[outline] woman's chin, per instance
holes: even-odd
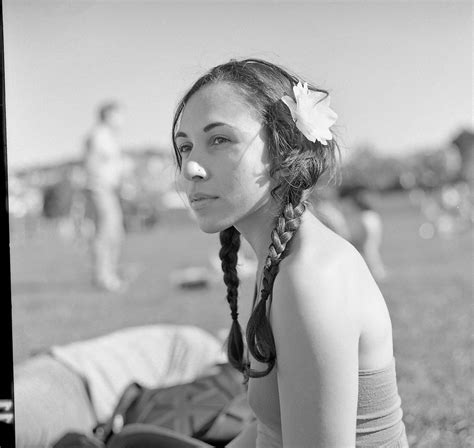
[[[233,224],[229,219],[228,223],[227,221],[201,219],[197,218],[196,220],[199,227],[202,232],[206,233],[211,234],[220,232],[232,226]]]

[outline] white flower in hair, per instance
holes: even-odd
[[[317,140],[323,145],[327,145],[327,141],[332,139],[332,134],[329,128],[337,121],[337,114],[329,107],[330,103],[329,95],[323,92],[309,90],[306,82],[302,86],[301,80],[293,89],[296,100],[287,95],[283,96],[281,99],[287,106],[290,110],[293,119],[297,127],[307,139],[313,142]]]

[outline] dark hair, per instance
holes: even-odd
[[[311,191],[322,174],[327,171],[334,173],[336,168],[336,155],[338,148],[334,140],[328,141],[327,145],[322,145],[319,141],[311,142],[297,128],[287,107],[280,99],[285,95],[294,98],[292,87],[298,83],[299,79],[282,68],[267,61],[256,59],[247,59],[239,61],[235,60],[215,67],[196,81],[180,102],[175,113],[172,130],[172,139],[177,165],[181,169],[182,159],[174,138],[181,115],[189,99],[198,91],[205,86],[220,82],[232,85],[255,110],[261,120],[266,133],[266,143],[271,159],[270,175],[274,176],[278,172],[279,183],[272,191],[272,195],[281,205],[271,237],[272,241],[263,271],[260,299],[256,304],[257,293],[254,299],[254,306],[247,326],[246,337],[249,351],[256,360],[267,364],[266,371],[257,371],[250,369],[244,357],[244,345],[241,328],[238,321],[238,311],[237,302],[239,281],[236,268],[240,243],[240,234],[236,228],[232,227],[220,232],[221,249],[219,253],[224,274],[224,281],[227,287],[227,300],[231,308],[232,324],[228,339],[228,357],[231,364],[249,377],[261,377],[267,375],[273,368],[276,358],[276,350],[273,334],[267,313],[267,299],[271,305],[273,284],[279,269],[279,263],[289,254],[291,240],[300,225],[302,215],[305,210],[307,194]],[[310,90],[328,94],[328,92],[307,84]]]
[[[109,101],[103,103],[98,107],[97,114],[99,120],[104,122],[110,112],[121,109],[121,105],[116,101]]]

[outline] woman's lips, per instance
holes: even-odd
[[[201,197],[203,198],[198,198],[191,200],[190,205],[193,210],[199,210],[205,207],[215,200],[219,198],[216,197]]]

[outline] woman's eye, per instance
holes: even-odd
[[[178,147],[179,152],[181,153],[185,153],[191,150],[191,145],[189,144],[183,144]]]
[[[224,137],[216,137],[212,140],[212,144],[215,145],[219,145],[221,144],[229,141],[230,140]]]

